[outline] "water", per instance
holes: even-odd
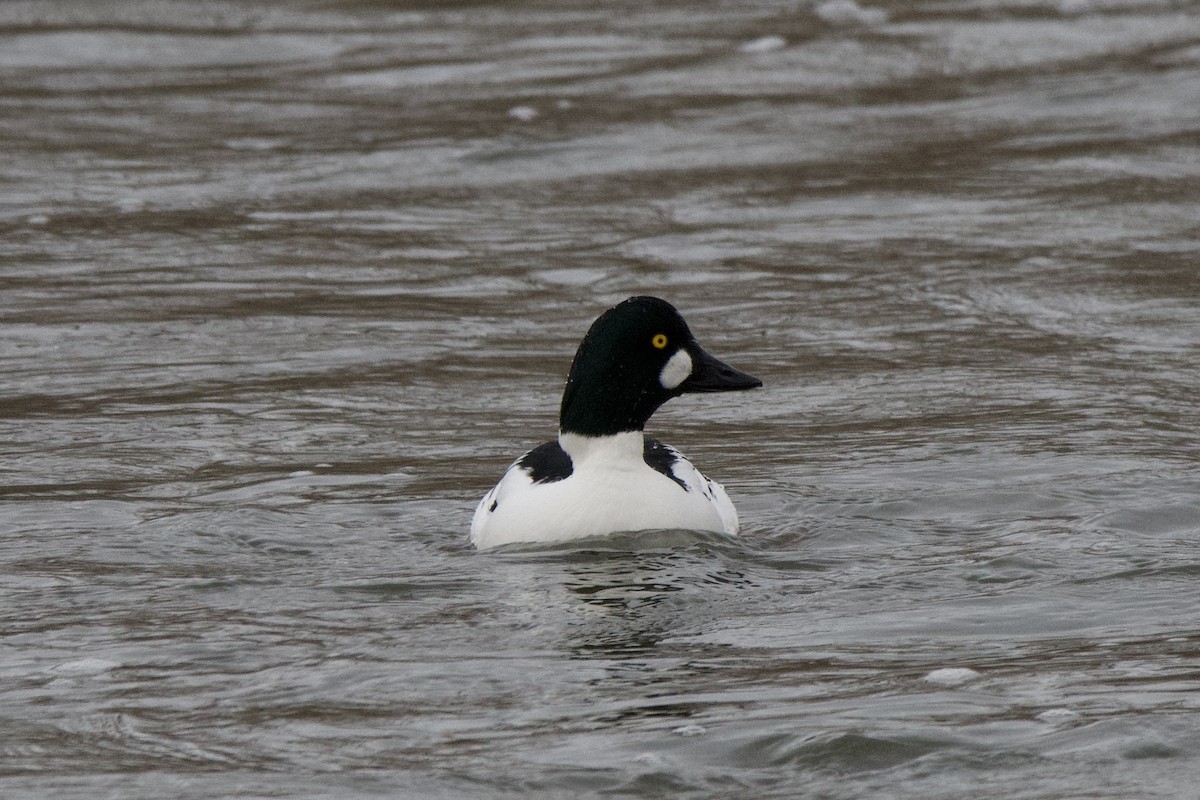
[[[1200,394],[1200,15],[1192,4],[1138,0],[908,2],[410,5],[346,3],[5,3],[0,6],[0,454],[0,625],[0,795],[6,798],[417,797],[1193,797],[1200,772],[1200,483],[1196,399]],[[765,379],[762,392],[674,400],[651,426],[729,488],[744,519],[741,539],[664,533],[571,547],[476,554],[465,543],[472,506],[517,453],[553,435],[560,387],[578,338],[601,309],[640,291],[671,299],[712,352]]]

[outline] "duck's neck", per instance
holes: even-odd
[[[617,375],[607,380],[578,380],[573,376],[567,380],[560,412],[560,430],[572,434],[595,437],[611,436],[629,432],[641,432],[652,415],[670,396],[666,391],[657,391],[634,387]]]
[[[588,436],[561,430],[558,437],[559,444],[571,458],[574,464],[597,460],[625,461],[643,459],[644,435],[641,431],[629,431],[603,436]]]

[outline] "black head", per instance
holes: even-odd
[[[653,413],[669,399],[688,392],[709,392],[743,390],[761,386],[761,380],[728,366],[704,351],[693,337],[685,321],[670,304],[656,297],[632,297],[602,314],[590,328],[577,351],[566,384],[560,414],[560,430],[592,437],[642,429]]]

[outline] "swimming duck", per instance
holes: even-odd
[[[762,386],[760,379],[734,369],[703,350],[674,306],[653,296],[631,297],[605,312],[594,322],[575,353],[562,398],[558,439],[534,448],[517,459],[479,503],[471,524],[470,541],[480,549],[516,542],[554,542],[618,532],[654,529],[684,529],[738,534],[737,512],[722,486],[704,476],[679,451],[643,433],[647,421],[663,403],[684,393],[746,390]]]

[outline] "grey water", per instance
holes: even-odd
[[[647,3],[111,2],[0,3],[0,796],[7,798],[657,797],[708,798],[1195,798],[1200,757],[1200,7],[1176,0],[709,0]],[[743,518],[739,539],[665,532],[562,547],[475,553],[465,541],[473,505],[520,452],[554,435],[560,386],[582,332],[608,306],[637,292],[662,296],[680,308],[708,350],[765,381],[759,392],[680,398],[657,413],[650,428],[727,487]]]

